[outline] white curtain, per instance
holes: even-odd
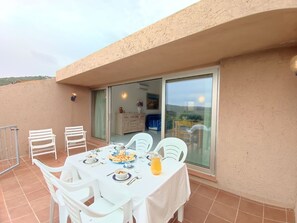
[[[93,131],[94,137],[101,139],[106,139],[106,90],[99,90],[95,92],[94,93],[94,115],[93,122],[94,120],[93,127],[94,125]]]

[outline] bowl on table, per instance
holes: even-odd
[[[97,161],[96,156],[95,154],[91,154],[87,156],[85,162],[88,163],[93,163]]]
[[[115,176],[117,180],[123,180],[127,179],[128,175],[128,172],[124,169],[117,169],[115,172]]]

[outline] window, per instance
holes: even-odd
[[[211,174],[214,174],[216,127],[216,116],[218,84],[217,83],[217,69],[209,70],[192,71],[185,74],[180,73],[171,78],[164,78],[165,92],[165,96],[163,118],[165,115],[164,128],[164,137],[176,137],[185,141],[188,146],[188,152],[186,160],[187,163],[190,168]]]

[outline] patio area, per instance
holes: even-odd
[[[185,210],[184,223],[226,223],[230,222],[241,223],[295,223],[294,211],[291,209],[285,209],[253,201],[200,183],[191,181],[191,195],[190,199],[185,206]],[[49,222],[49,213],[50,195],[48,191],[42,175],[38,167],[32,165],[29,157],[22,157],[20,161],[20,165],[12,171],[5,174],[0,177],[0,223],[37,222],[43,223]],[[58,152],[58,160],[54,160],[51,155],[46,155],[37,157],[43,162],[50,166],[62,166],[67,156],[65,152]],[[55,212],[55,222],[58,222],[58,209],[56,205]],[[169,222],[178,223],[176,216]]]

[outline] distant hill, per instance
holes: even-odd
[[[178,116],[182,114],[188,113],[201,115],[203,117],[206,111],[207,113],[211,112],[211,108],[207,107],[198,106],[194,106],[190,111],[188,107],[189,106],[184,106],[174,105],[168,104],[166,108],[166,112],[172,113],[173,111],[175,115]]]
[[[26,76],[24,77],[10,77],[0,78],[0,86],[11,84],[14,84],[26,81],[37,80],[39,80],[50,79],[54,77],[44,76]]]
[[[209,128],[211,125],[211,118],[212,110],[210,107],[194,106],[190,108],[188,106],[184,106],[174,105],[168,104],[166,108],[166,125],[168,129],[172,128],[173,125],[173,121],[178,120],[184,120],[199,121]]]

